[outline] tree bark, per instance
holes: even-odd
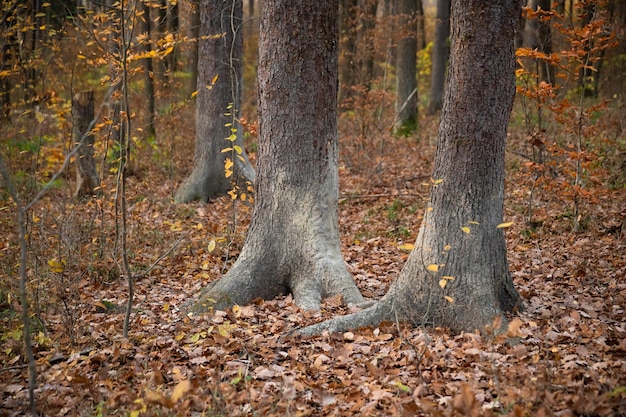
[[[255,176],[254,170],[245,151],[235,156],[221,151],[234,144],[226,140],[233,132],[236,136],[235,145],[243,150],[242,128],[236,113],[240,110],[243,68],[242,57],[243,44],[242,33],[242,0],[200,0],[201,25],[199,42],[198,87],[196,110],[196,133],[193,171],[176,192],[175,201],[183,203],[198,200],[205,202],[229,191],[232,187],[231,179],[225,177],[225,161],[228,156],[235,165],[233,179],[254,182]]]
[[[342,294],[346,303],[360,303],[364,301],[347,269],[341,254],[338,227],[337,49],[338,33],[338,0],[295,1],[291,0],[265,0],[261,6],[258,82],[259,94],[259,134],[258,175],[255,206],[249,232],[239,257],[229,272],[218,281],[201,292],[192,308],[194,313],[248,303],[256,298],[268,299],[291,292],[296,303],[304,309],[319,309],[323,297]]]
[[[433,48],[431,78],[431,91],[428,109],[428,113],[431,115],[442,108],[444,94],[446,67],[450,51],[449,43],[450,27],[450,0],[437,0],[436,12],[435,35]]]
[[[155,101],[154,74],[152,57],[145,57],[141,62],[143,74],[145,103],[147,117],[145,130],[147,137],[155,137],[156,133],[155,128],[155,116],[156,112]],[[151,41],[151,24],[149,7],[144,0],[138,2],[138,7],[140,23],[140,29],[143,36],[141,47],[142,52],[149,52],[152,50]]]
[[[357,83],[356,79],[355,68],[357,41],[357,20],[358,0],[341,0],[339,8],[340,23],[339,48],[339,105],[344,104],[344,101],[353,97],[354,87]]]
[[[452,5],[451,55],[447,89],[442,111],[438,145],[436,152],[430,201],[413,250],[398,278],[385,296],[373,306],[354,314],[338,318],[303,329],[301,333],[310,334],[326,330],[336,332],[360,326],[376,324],[382,320],[401,320],[417,325],[445,326],[456,332],[478,330],[492,323],[494,318],[521,307],[521,300],[513,285],[506,256],[505,238],[502,229],[504,186],[504,156],[507,124],[511,111],[515,89],[514,33],[520,14],[520,2],[508,0],[485,1],[477,0],[453,0]]]
[[[89,125],[92,121],[94,117],[94,95],[93,91],[89,91],[76,94],[73,98],[72,103],[73,135],[74,144],[79,144],[79,148],[76,157],[76,173],[77,182],[75,195],[79,198],[92,195],[95,189],[100,183],[95,164],[94,157],[94,136],[88,131]]]
[[[533,19],[528,19],[526,22],[528,26],[528,42],[529,48],[537,50],[548,55],[552,54],[552,39],[550,21],[543,21],[537,17]],[[543,60],[537,60],[537,73],[539,80],[551,84],[555,83],[555,69],[547,62]],[[551,12],[551,0],[532,0],[530,6],[535,13],[540,9],[545,12]]]
[[[415,20],[417,11],[417,0],[399,0],[397,6],[397,14],[399,17],[399,25],[403,35],[398,42],[396,60],[396,113],[397,122],[395,128],[396,134],[406,135],[415,130],[417,126],[417,82],[416,78],[417,44],[417,25]]]

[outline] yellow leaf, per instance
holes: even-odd
[[[456,279],[452,276],[443,276],[442,278],[449,281]]]
[[[230,136],[225,139],[232,142],[234,142],[237,138],[238,137],[234,134],[231,134]]]
[[[179,401],[191,388],[191,384],[189,380],[182,380],[177,384],[173,390],[171,397],[171,401],[175,402]]]
[[[221,336],[225,337],[229,337],[230,334],[228,330],[225,326],[220,325],[219,327],[218,325],[218,331]]]
[[[229,147],[227,148],[225,148],[221,150],[221,153],[224,153],[229,152],[233,150],[233,148]]]
[[[150,390],[146,390],[144,397],[147,402],[152,403],[159,404],[167,407],[170,403],[167,398],[163,393],[156,391]]]
[[[511,227],[514,223],[515,222],[504,222],[506,223],[501,223],[496,226],[496,228],[500,229],[505,228]]]
[[[169,47],[160,53],[160,55],[164,56],[168,55],[173,51],[174,47],[172,46]]]
[[[432,179],[431,177],[431,182],[433,185],[437,185],[443,182],[443,179]]]
[[[215,240],[211,240],[209,243],[207,248],[208,252],[209,253],[210,253],[215,249],[216,245],[216,244]]]
[[[219,75],[220,74],[217,74],[212,78],[211,83],[211,84],[215,84],[218,79]]]
[[[443,290],[447,284],[448,281],[445,279],[441,279],[439,282],[439,285]]]
[[[453,303],[454,303],[454,299],[453,298],[449,296],[446,296],[444,297],[448,302]]]
[[[47,261],[51,271],[57,273],[62,273],[64,270],[66,262],[63,260],[59,261],[57,258],[53,258]]]
[[[445,245],[443,249],[445,250],[443,251],[448,251],[452,248],[451,245]]]
[[[241,313],[241,307],[239,305],[235,305],[232,308],[233,315],[234,313],[236,318],[240,317]]]
[[[164,312],[165,310],[166,312],[169,311],[170,305],[171,304],[168,303],[164,304],[162,308]]]
[[[198,92],[197,90],[191,93],[191,98],[193,98],[197,96]]]
[[[438,272],[439,268],[439,265],[435,264],[431,264],[427,266],[427,270],[433,272]]]
[[[226,158],[225,163],[225,169],[229,169],[233,166],[233,162],[230,158]]]
[[[470,232],[470,228],[466,226],[465,226],[461,227],[461,228],[464,233],[469,234]]]
[[[197,343],[199,341],[200,337],[200,333],[198,333],[194,334],[191,338],[191,342],[193,343]]]
[[[414,244],[409,243],[405,243],[397,246],[401,250],[409,252],[413,250],[414,248]]]
[[[40,123],[42,123],[44,119],[44,115],[40,112],[36,112],[35,116],[36,120]]]
[[[481,223],[474,221],[469,221],[468,223],[471,224],[478,225]]]
[[[234,150],[238,153],[237,154],[241,155],[243,151],[241,147],[237,145],[235,145],[233,146]]]

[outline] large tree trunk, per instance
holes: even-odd
[[[316,333],[324,330],[337,331],[378,323],[382,320],[403,320],[419,325],[446,326],[453,331],[473,331],[491,323],[495,317],[521,307],[521,300],[513,285],[507,262],[504,233],[498,226],[503,220],[504,160],[506,129],[512,106],[515,89],[514,33],[520,14],[520,1],[505,0],[489,2],[478,0],[454,0],[452,10],[451,56],[447,90],[442,113],[430,200],[414,249],[399,276],[383,299],[368,309],[304,329],[302,333]]]
[[[234,144],[243,150],[242,128],[236,113],[240,110],[243,67],[242,60],[243,41],[242,36],[242,0],[200,0],[201,25],[199,42],[198,87],[196,110],[196,133],[193,171],[177,191],[175,197],[177,202],[187,202],[195,200],[205,201],[225,193],[232,188],[231,179],[225,176],[225,161],[228,156],[235,163],[234,178],[254,182],[255,174],[245,151],[233,157],[230,153],[222,153],[223,149],[234,145],[226,139],[233,133],[237,136]]]
[[[402,35],[397,47],[396,64],[396,113],[397,122],[395,128],[396,133],[401,134],[407,134],[413,131],[417,126],[417,88],[416,71],[417,49],[417,25],[415,20],[417,12],[417,4],[418,0],[399,0],[397,6],[397,13],[399,17],[399,24]]]
[[[436,12],[435,33],[432,58],[431,83],[431,91],[428,109],[428,113],[432,114],[441,109],[444,95],[446,66],[449,54],[449,47],[448,40],[450,32],[450,0],[437,0]]]
[[[259,54],[258,84],[259,92],[259,143],[256,203],[250,228],[239,258],[227,274],[200,294],[191,311],[197,313],[247,303],[256,298],[270,299],[280,294],[292,293],[297,304],[306,309],[318,309],[323,297],[342,294],[347,303],[362,303],[363,299],[347,269],[341,254],[338,230],[338,209],[337,66],[338,0],[295,1],[291,0],[267,0],[262,3]]]

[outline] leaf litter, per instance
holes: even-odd
[[[219,277],[238,255],[251,214],[250,206],[238,205],[238,233],[229,233],[226,221],[233,213],[229,196],[211,203],[175,207],[170,197],[177,184],[159,171],[150,173],[150,184],[160,184],[158,190],[132,176],[129,182],[130,201],[141,194],[150,196],[135,200],[130,217],[134,264],[150,264],[186,232],[188,236],[166,259],[136,282],[136,301],[129,340],[121,338],[125,287],[124,278],[115,274],[102,278],[93,267],[71,284],[76,286],[73,310],[73,341],[67,333],[66,311],[52,306],[46,314],[47,338],[34,336],[38,376],[37,401],[43,415],[68,416],[117,415],[146,416],[338,416],[383,416],[582,415],[607,416],[626,415],[626,243],[623,234],[605,233],[609,226],[625,222],[624,195],[609,189],[592,213],[598,226],[574,234],[559,213],[547,211],[541,230],[526,231],[523,212],[512,208],[525,203],[514,188],[515,178],[509,180],[504,228],[513,278],[527,309],[511,320],[506,334],[491,339],[475,334],[450,335],[445,329],[413,328],[402,323],[386,323],[345,333],[303,338],[291,335],[294,329],[350,311],[337,297],[326,300],[320,312],[302,312],[288,296],[199,317],[185,317],[180,308],[202,287]],[[339,210],[343,252],[349,269],[366,297],[381,298],[401,268],[413,243],[426,205],[429,184],[413,180],[415,166],[428,167],[430,153],[418,153],[420,147],[411,139],[400,139],[387,145],[378,174],[372,177],[365,169],[341,164],[341,196]],[[0,364],[1,415],[22,415],[27,409],[27,372],[20,346],[19,319],[3,313]],[[54,257],[52,273],[65,274],[71,266]],[[36,215],[57,211],[53,198]],[[14,237],[4,217],[5,247]],[[159,239],[146,239],[147,228],[159,233]],[[430,178],[429,172],[418,172],[418,177]],[[96,210],[93,205],[79,210]]]

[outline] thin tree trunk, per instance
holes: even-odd
[[[368,309],[303,329],[302,334],[318,333],[324,330],[340,332],[350,328],[375,324],[383,320],[400,320],[415,324],[447,327],[456,332],[482,329],[497,317],[521,307],[521,300],[514,287],[508,267],[504,234],[499,226],[503,220],[504,178],[504,156],[507,125],[511,111],[515,89],[514,33],[520,14],[520,2],[508,0],[485,2],[481,0],[454,0],[452,4],[452,25],[450,67],[435,159],[430,200],[413,250],[399,276],[383,299]]]
[[[437,0],[435,31],[435,35],[433,49],[431,77],[431,91],[428,109],[428,113],[432,115],[442,107],[444,94],[446,66],[448,59],[450,49],[449,48],[448,40],[450,32],[450,0]]]
[[[297,304],[306,309],[319,309],[322,297],[342,294],[346,303],[360,303],[364,301],[347,269],[341,254],[338,227],[337,49],[338,21],[338,0],[318,0],[310,2],[298,2],[291,0],[267,0],[262,3],[259,54],[258,84],[259,88],[259,132],[258,177],[254,213],[246,241],[238,259],[227,274],[200,294],[191,310],[196,313],[247,303],[256,298],[268,299],[291,292]]]

